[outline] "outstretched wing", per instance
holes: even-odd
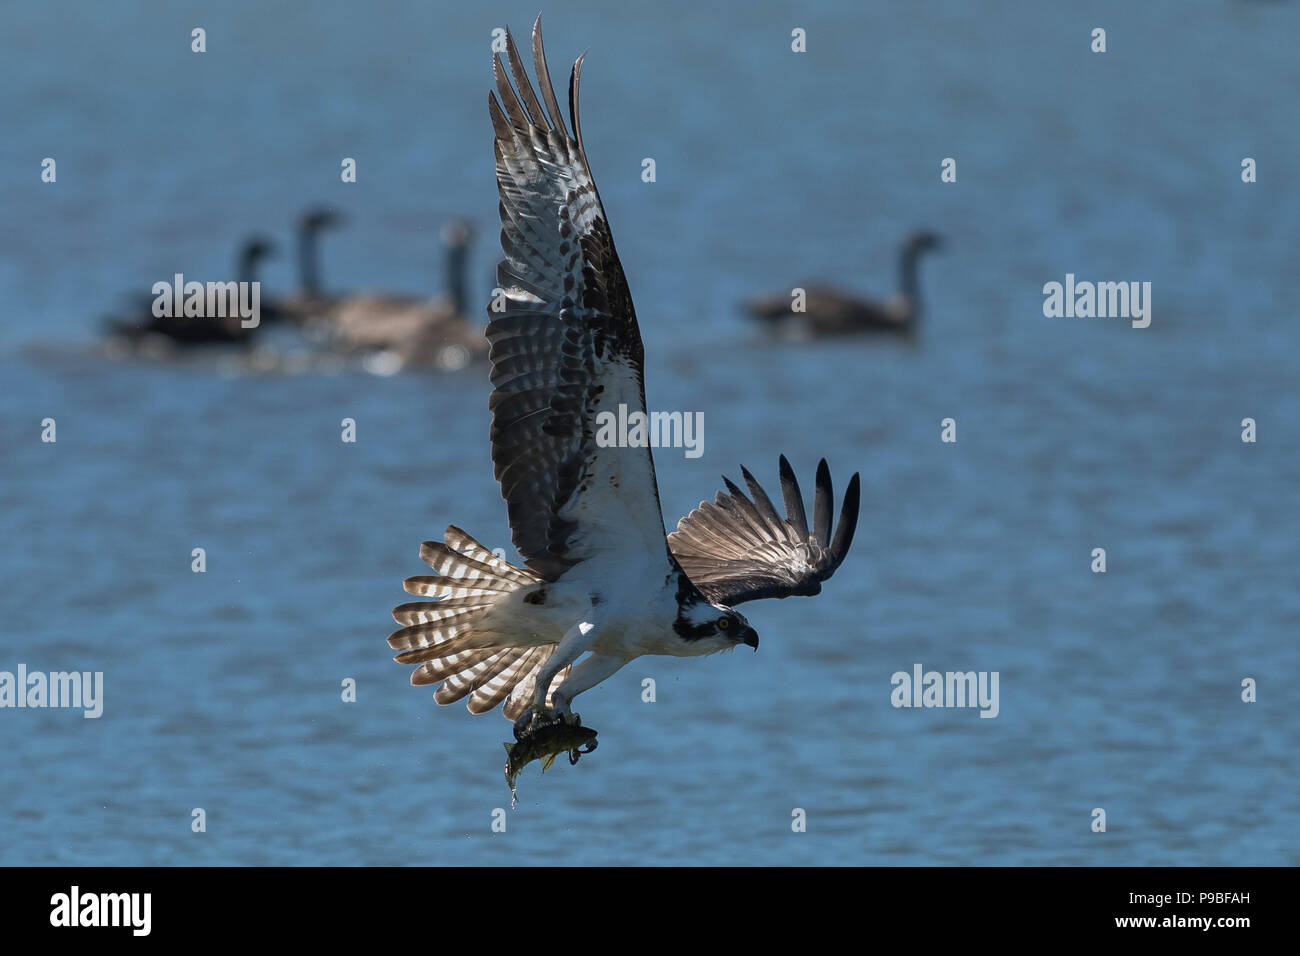
[[[506,54],[515,83],[512,87],[499,55],[494,55],[494,72],[500,100],[490,94],[504,256],[497,273],[505,304],[490,306],[492,457],[507,505],[513,541],[529,566],[551,580],[579,561],[635,552],[668,555],[650,449],[596,446],[600,412],[645,411],[642,342],[627,284],[588,165],[577,112],[582,57],[574,63],[569,86],[569,111],[574,135],[567,131],[546,66],[539,17],[532,34],[533,57],[544,107],[532,87],[512,37],[507,33]]]
[[[668,541],[673,554],[690,580],[714,603],[728,606],[759,598],[817,594],[843,561],[849,549],[857,523],[859,508],[859,475],[855,473],[849,483],[833,539],[831,535],[833,492],[828,466],[824,458],[817,468],[813,531],[809,532],[802,496],[795,476],[785,456],[780,457],[780,476],[787,517],[783,520],[758,482],[742,467],[743,475],[753,501],[724,476],[728,493],[718,492],[714,503],[704,502],[682,519]]]

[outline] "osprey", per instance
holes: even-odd
[[[758,634],[734,605],[757,598],[816,594],[845,558],[855,529],[859,505],[859,475],[852,476],[832,538],[833,491],[826,461],[819,464],[811,532],[796,477],[784,456],[779,460],[785,519],[752,475],[742,468],[750,497],[729,480],[713,503],[703,502],[666,536],[650,447],[600,447],[595,440],[597,415],[624,405],[645,415],[643,348],[630,294],[585,154],[578,105],[582,56],[573,65],[569,89],[570,134],[563,119],[544,58],[539,16],[531,34],[540,101],[508,32],[505,51],[515,85],[493,55],[498,98],[490,93],[504,255],[497,272],[505,309],[490,309],[491,453],[522,567],[511,565],[454,525],[441,542],[425,541],[419,554],[435,573],[405,580],[406,591],[436,600],[401,604],[392,614],[401,627],[388,638],[398,662],[413,665],[412,685],[441,683],[434,700],[443,705],[468,697],[468,709],[477,715],[502,704],[522,744],[546,727],[579,725],[571,701],[641,655],[700,656],[745,645],[758,649]]]

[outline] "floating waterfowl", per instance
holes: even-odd
[[[197,316],[188,316],[181,314],[156,316],[154,305],[158,297],[153,294],[141,294],[131,298],[131,304],[127,312],[104,319],[108,333],[117,340],[137,347],[149,345],[176,346],[183,347],[220,344],[248,344],[262,322],[275,317],[277,308],[270,303],[261,302],[258,327],[244,327],[242,317],[229,309],[227,315],[206,314]],[[237,282],[250,284],[255,282],[260,261],[275,254],[274,244],[260,236],[253,236],[244,242],[239,251],[236,267]]]
[[[800,302],[792,291],[756,298],[745,302],[746,310],[756,318],[787,327],[792,327],[817,336],[829,336],[859,333],[886,333],[910,335],[916,331],[921,313],[921,301],[918,274],[918,261],[923,254],[941,247],[941,237],[934,233],[923,231],[910,234],[900,249],[899,261],[900,291],[895,297],[882,302],[870,300],[834,287],[811,285],[800,286],[805,292]]]
[[[358,294],[339,301],[329,312],[327,342],[341,353],[364,353],[368,369],[384,373],[408,367],[431,365],[449,369],[462,367],[474,359],[486,356],[487,346],[482,323],[467,317],[467,285],[466,268],[472,229],[466,221],[454,220],[445,225],[441,235],[446,248],[447,295],[427,299],[411,296],[380,294]]]
[[[326,321],[344,297],[337,293],[325,293],[321,283],[317,241],[320,231],[336,228],[344,222],[344,217],[333,209],[326,207],[318,207],[303,213],[298,220],[296,235],[296,251],[299,287],[296,293],[279,301],[277,305],[285,317],[300,324],[309,324],[318,320]]]

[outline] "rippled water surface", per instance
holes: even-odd
[[[787,454],[806,483],[824,454],[839,484],[862,472],[864,510],[851,557],[820,597],[746,606],[763,647],[701,660],[641,659],[578,700],[602,747],[578,766],[526,771],[506,835],[491,833],[493,808],[510,806],[500,767],[507,722],[432,703],[385,646],[402,577],[421,572],[417,545],[454,521],[492,546],[508,546],[508,526],[489,462],[486,370],[377,376],[346,367],[256,371],[231,360],[108,361],[94,348],[98,317],[120,294],[172,275],[226,270],[240,236],[262,230],[286,242],[293,215],[313,201],[337,204],[351,224],[324,241],[325,279],[336,288],[434,289],[440,222],[461,213],[480,225],[473,267],[482,299],[494,259],[496,202],[486,105],[492,28],[526,29],[536,7],[228,4],[220,10],[162,5],[8,5],[0,15],[3,106],[0,367],[0,669],[104,671],[104,714],[0,709],[0,863],[742,863],[1238,864],[1300,862],[1297,433],[1295,251],[1299,7],[1214,1],[1185,6],[953,3],[610,7],[558,3],[545,8],[552,72],[585,48],[584,136],[640,312],[651,407],[705,412],[705,455],[657,454],[661,495],[669,525],[746,464],[775,492],[777,454]],[[741,298],[818,276],[870,294],[893,289],[897,240],[916,225],[944,232],[947,249],[923,265],[927,325],[917,342],[792,342],[762,336],[735,308]],[[1153,324],[1042,317],[1042,284],[1066,276],[1152,282]],[[1001,712],[893,709],[890,676],[919,662],[929,669],[998,671]],[[263,277],[275,289],[293,283],[289,255]],[[339,183],[340,157],[358,159],[358,183]],[[1095,25],[1108,28],[1108,54],[1087,50]],[[958,159],[958,183],[939,183],[941,158]],[[44,156],[58,159],[58,184],[38,182]],[[208,53],[188,51],[193,26],[207,28]],[[1242,157],[1258,160],[1259,182],[1240,182]],[[808,30],[808,53],[789,52],[794,26]],[[940,443],[939,422],[954,417],[959,441]],[[41,419],[57,420],[57,444],[39,441]],[[1107,549],[1107,574],[1088,571],[1095,547]],[[194,547],[207,549],[207,574],[189,570]],[[339,441],[341,419],[357,421],[358,442]],[[1258,421],[1257,443],[1239,440],[1244,417]],[[1258,681],[1258,703],[1240,702],[1245,677]],[[1107,810],[1108,833],[1089,831],[1095,807]],[[357,703],[339,701],[346,677],[357,680]],[[190,832],[195,807],[207,811],[207,833]],[[807,833],[791,832],[793,809],[807,811]],[[643,158],[656,159],[657,182],[641,181]]]

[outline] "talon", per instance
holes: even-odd
[[[538,732],[559,725],[578,727],[580,723],[579,715],[557,708],[546,708],[532,705],[515,722],[513,728],[516,741],[525,742]]]
[[[532,733],[539,729],[541,710],[536,707],[529,707],[515,722],[513,726],[514,735],[517,741],[523,741]]]
[[[525,714],[521,715],[514,723],[513,728],[513,734],[517,742],[522,742],[526,735],[528,724],[528,715],[526,711]]]

